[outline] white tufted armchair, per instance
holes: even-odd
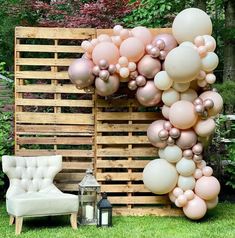
[[[63,193],[52,183],[55,176],[62,168],[62,156],[57,155],[55,156],[23,157],[11,156],[3,156],[2,159],[3,172],[6,173],[10,181],[10,185],[7,191],[6,200],[7,211],[10,216],[10,225],[16,222],[15,231],[16,235],[20,234],[22,227],[23,217],[46,216],[56,215],[71,214],[70,221],[73,229],[77,229],[78,198],[76,195]]]

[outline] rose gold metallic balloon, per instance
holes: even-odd
[[[202,177],[203,175],[202,170],[197,168],[194,173],[193,175],[195,179],[198,179]]]
[[[212,109],[214,105],[214,103],[211,99],[207,99],[203,102],[203,106],[204,105],[206,109]]]
[[[165,45],[164,50],[168,52],[174,48],[177,47],[177,43],[174,37],[172,36],[174,35],[168,34],[160,34],[158,35],[153,39],[156,40],[160,39],[164,41]]]
[[[110,66],[109,64],[108,70],[110,74],[114,74],[116,71],[116,66],[112,64]]]
[[[148,54],[150,54],[152,48],[153,48],[155,47],[151,44],[147,44],[149,45],[146,45],[145,49]]]
[[[99,74],[99,78],[105,81],[107,81],[109,77],[109,72],[106,70],[101,70]]]
[[[165,60],[166,56],[167,56],[167,52],[165,50],[161,50],[160,52],[159,59],[161,60]]]
[[[167,140],[167,145],[170,146],[175,144],[175,140],[171,137],[170,136]]]
[[[203,104],[203,100],[200,98],[196,98],[193,103],[195,104],[193,105],[202,105]]]
[[[198,143],[192,147],[192,150],[194,154],[199,155],[202,153],[203,149],[203,145],[200,143]]]
[[[107,96],[111,95],[117,91],[119,87],[119,79],[117,75],[111,75],[107,81],[105,81],[99,78],[96,78],[95,83],[97,95],[98,93],[101,96]]]
[[[180,130],[176,128],[172,128],[169,133],[170,135],[173,139],[177,139],[180,135]]]
[[[196,163],[200,163],[202,160],[202,155],[196,155],[196,153],[193,157],[194,162]]]
[[[163,50],[165,46],[165,45],[164,41],[160,39],[156,39],[154,42],[157,47],[161,50]]]
[[[93,67],[92,72],[94,75],[99,76],[100,70],[99,66],[97,65]]]
[[[136,77],[136,84],[141,87],[142,85],[143,87],[146,83],[147,82],[144,76],[140,75]]]
[[[157,47],[153,47],[150,51],[150,55],[154,58],[156,58],[160,55],[160,51]]]
[[[145,106],[154,106],[158,104],[161,100],[161,91],[155,87],[154,82],[152,81],[147,81],[146,85],[142,87],[138,88],[136,95],[137,99],[140,103],[141,104]]]
[[[161,141],[161,140],[158,134],[159,134],[159,132],[163,129],[163,125],[165,121],[166,120],[157,120],[159,121],[155,121],[151,124],[150,125],[147,130],[147,136],[151,144],[156,147],[163,148],[166,146],[166,142],[165,141]]]
[[[159,134],[160,139],[164,141],[164,140],[168,139],[169,135],[167,130],[163,129],[159,132],[158,136]]]
[[[195,106],[195,111],[199,114],[203,113],[204,112],[204,108],[203,105],[199,104],[198,104],[196,105]]]
[[[197,140],[197,136],[195,132],[193,130],[189,129],[187,130],[182,130],[180,136],[177,140],[176,143],[180,148],[184,150],[189,149],[196,144]]]
[[[108,68],[108,64],[107,60],[103,59],[102,58],[99,62],[99,67],[102,69],[107,69]]]
[[[137,85],[135,80],[132,80],[128,82],[128,88],[133,91],[134,90],[138,89],[137,88]]]
[[[165,130],[170,131],[172,127],[172,125],[169,121],[165,121],[167,122],[164,122],[163,126]]]
[[[161,69],[161,64],[159,60],[157,59],[152,58],[150,55],[146,55],[139,61],[138,65],[138,69],[139,73],[149,79],[154,78],[154,77]]]
[[[130,78],[132,79],[136,79],[137,75],[138,77],[138,72],[136,71],[132,71],[134,72],[130,72]]]
[[[183,153],[183,157],[184,157],[188,159],[192,159],[193,155],[193,153],[191,149],[186,149],[188,150],[184,150]]]
[[[68,72],[70,80],[80,88],[84,88],[91,85],[93,83],[94,79],[94,75],[92,74],[92,70],[94,66],[94,65],[92,62],[92,61],[82,58],[75,60],[69,67]]]

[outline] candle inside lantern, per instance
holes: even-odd
[[[86,205],[85,209],[86,213],[85,212],[86,215],[85,216],[87,220],[92,220],[93,218],[94,209],[93,206],[89,205]]]
[[[108,212],[103,212],[102,215],[102,225],[108,225]]]

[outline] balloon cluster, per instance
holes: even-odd
[[[160,34],[155,36],[146,28],[141,26],[128,30],[119,25],[113,27],[113,35],[102,34],[95,39],[81,43],[85,53],[82,58],[74,61],[69,68],[69,77],[76,86],[84,89],[94,84],[98,95],[103,96],[109,96],[117,91],[121,82],[126,82],[129,89],[136,92],[136,97],[140,104],[146,106],[161,106],[164,119],[154,121],[147,130],[147,136],[152,145],[159,148],[159,158],[148,163],[143,172],[143,180],[146,187],[152,192],[158,194],[164,194],[169,193],[169,198],[177,206],[182,208],[186,216],[192,219],[199,219],[203,217],[207,210],[216,206],[220,189],[220,185],[217,179],[212,176],[213,171],[203,159],[203,150],[204,142],[208,139],[215,129],[215,123],[214,118],[221,112],[223,105],[222,97],[210,86],[215,82],[216,78],[212,71],[218,66],[218,57],[214,52],[217,44],[212,36],[212,24],[209,16],[200,9],[188,8],[179,13],[174,20],[172,27],[172,34]]]

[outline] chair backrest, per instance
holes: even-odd
[[[47,156],[29,157],[7,156],[2,156],[2,163],[3,171],[8,177],[10,181],[10,186],[7,192],[7,197],[18,194],[28,192],[45,192],[48,190],[54,190],[52,189],[59,190],[53,185],[53,180],[55,176],[58,172],[62,170],[62,156],[58,155],[53,156]]]

